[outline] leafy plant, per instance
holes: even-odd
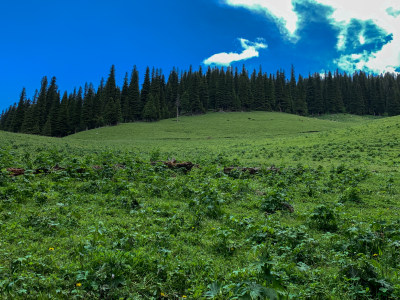
[[[309,227],[324,231],[336,231],[338,228],[337,220],[337,216],[333,209],[328,206],[324,205],[318,205],[313,211],[310,215],[309,220]]]

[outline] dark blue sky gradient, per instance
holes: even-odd
[[[18,100],[22,87],[26,87],[28,98],[32,98],[36,88],[40,89],[40,81],[43,76],[56,76],[58,85],[61,91],[73,92],[74,87],[82,86],[87,82],[91,82],[97,87],[102,77],[107,77],[112,63],[116,68],[117,83],[121,86],[125,72],[131,72],[133,66],[137,65],[142,80],[146,66],[161,68],[167,77],[172,67],[177,67],[181,70],[187,70],[191,64],[196,70],[201,64],[204,70],[208,67],[202,65],[202,61],[214,54],[222,52],[235,52],[239,53],[243,50],[238,39],[243,38],[252,41],[262,37],[268,45],[268,49],[259,49],[260,57],[232,64],[240,69],[244,63],[249,70],[262,66],[263,72],[274,73],[279,69],[285,69],[289,75],[291,63],[295,66],[296,72],[304,75],[328,69],[334,70],[333,60],[341,56],[336,48],[338,31],[328,20],[331,10],[321,5],[309,3],[295,6],[300,18],[298,31],[301,38],[297,43],[292,43],[282,35],[275,22],[262,14],[254,13],[242,8],[235,8],[222,4],[220,0],[157,0],[153,1],[123,0],[107,1],[103,0],[37,1],[20,0],[3,2],[0,9],[0,35],[2,42],[0,49],[0,111]],[[350,28],[356,33],[363,27],[373,41],[369,44],[358,45],[356,40],[347,41],[360,51],[380,48],[391,38],[374,25],[356,23]]]

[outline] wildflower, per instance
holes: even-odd
[[[193,230],[195,227],[192,227]]]
[[[377,257],[379,255],[375,253],[375,254],[372,255],[375,257]]]
[[[76,282],[76,287],[81,287],[82,285],[79,281],[77,284]]]
[[[213,230],[215,230],[214,226],[212,229]]]
[[[234,248],[232,246],[231,251],[234,251]]]
[[[185,295],[182,296],[183,300],[184,299],[188,297]]]
[[[166,297],[166,296],[162,291],[160,295],[162,296],[160,297]]]
[[[54,251],[55,250],[52,246],[51,248],[50,246],[49,251]]]

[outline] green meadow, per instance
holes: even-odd
[[[63,138],[52,138],[0,132],[0,298],[6,299],[400,299],[400,117],[379,118],[348,115],[325,115],[313,118],[280,113],[257,112],[217,113],[163,120],[155,123],[137,122],[85,131]],[[172,160],[194,163],[190,170],[165,164]]]

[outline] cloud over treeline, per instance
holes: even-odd
[[[231,63],[246,60],[255,57],[259,57],[259,49],[263,49],[267,48],[267,44],[265,44],[264,40],[260,38],[255,41],[257,42],[251,42],[248,40],[243,38],[239,38],[241,45],[244,50],[240,53],[230,52],[229,53],[225,52],[215,54],[208,58],[203,61],[204,65],[208,65],[229,66]]]

